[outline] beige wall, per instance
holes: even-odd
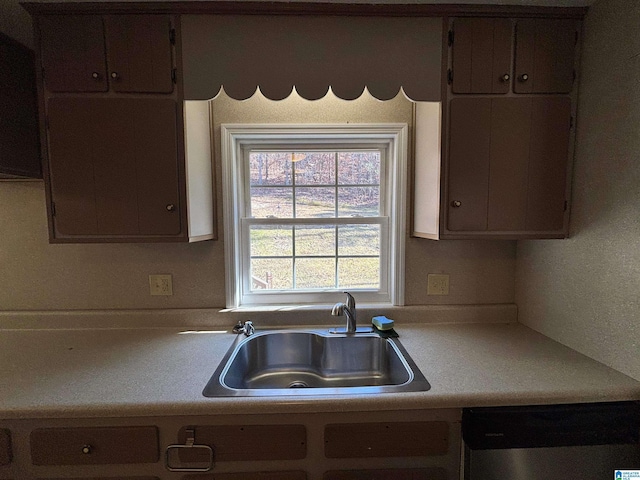
[[[193,244],[75,244],[52,245],[48,242],[43,182],[0,182],[0,310],[117,309],[178,308],[224,307],[224,254],[222,241],[209,241]],[[407,258],[406,303],[410,305],[431,304],[475,304],[514,303],[515,242],[495,241],[434,241],[410,238],[407,243]],[[383,103],[369,97],[350,103],[329,96],[320,101],[312,102],[292,98],[281,103],[255,98],[244,102],[230,101],[224,98],[215,101],[214,114],[217,133],[221,122],[411,122],[411,104],[401,96],[392,102]],[[426,297],[426,274],[436,272],[451,273],[450,295],[446,297]],[[153,273],[169,273],[173,275],[174,293],[172,297],[149,296],[148,275]],[[217,163],[218,192],[218,214],[221,219],[221,169]],[[219,140],[215,146],[219,157]]]
[[[521,322],[575,349],[640,380],[640,239],[640,3],[636,0],[601,0],[591,7],[585,24],[577,131],[577,138],[571,219],[571,238],[565,241],[530,241],[518,243],[517,258],[516,297]]]
[[[1,32],[13,38],[29,48],[34,48],[32,25],[31,17],[18,3],[19,0],[0,0],[0,32]]]

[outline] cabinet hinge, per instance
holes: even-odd
[[[56,207],[55,202],[51,202],[51,215],[54,216],[56,215]]]
[[[173,45],[175,45],[176,39],[176,32],[174,28],[171,28],[169,34],[170,39],[170,43]]]
[[[449,30],[448,33],[448,46],[450,47],[453,45],[454,41],[454,32],[453,30]]]
[[[175,68],[173,68],[171,74],[172,81],[175,85],[177,82],[177,69]]]
[[[453,82],[453,73],[452,69],[448,69],[447,74],[447,81],[450,86]]]

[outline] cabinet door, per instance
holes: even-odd
[[[527,19],[517,21],[516,33],[515,82],[513,90],[517,93],[570,93],[573,87],[574,77],[574,59],[577,40],[578,24],[575,20],[559,19]]]
[[[170,17],[165,15],[111,15],[105,17],[107,37],[110,85],[113,90],[119,92],[145,92],[168,93],[173,92],[171,42],[170,37],[171,26]]]
[[[139,233],[143,235],[177,235],[181,232],[179,182],[177,156],[176,103],[169,99],[137,99],[129,101],[130,130],[133,132],[132,147],[136,168],[136,186],[139,216]]]
[[[448,229],[455,231],[483,231],[487,229],[487,219],[490,157],[491,149],[491,98],[455,98],[450,103],[450,132],[448,172]]]
[[[571,112],[571,103],[568,97],[535,97],[532,102],[530,157],[529,162],[526,229],[536,231],[558,231],[563,229],[566,205],[567,166],[569,151]]]
[[[568,152],[570,132],[571,103],[569,98],[548,96],[521,98],[457,98],[451,101],[448,182],[448,230],[456,231],[534,233],[539,232],[562,232],[564,225]]]
[[[107,91],[108,87],[106,75],[106,67],[103,23],[101,16],[85,15],[53,15],[38,17],[42,63],[44,70],[44,82],[47,89],[52,92],[92,92]]]
[[[488,193],[487,230],[492,231],[521,231],[526,229],[528,176],[528,168],[530,157],[531,109],[532,102],[531,98],[501,98],[492,100],[491,117],[491,129],[490,172]]]
[[[178,187],[176,128],[176,106],[174,101],[169,99],[62,98],[51,98],[48,104],[49,132],[49,155],[51,194],[55,207],[54,222],[56,234],[64,236],[84,235],[97,236],[176,235],[180,233],[180,209]]]
[[[510,85],[512,32],[512,24],[510,19],[478,18],[461,18],[454,21],[453,65],[453,75],[452,92],[457,93],[508,93]]]

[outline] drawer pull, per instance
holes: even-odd
[[[165,465],[168,471],[185,472],[206,472],[211,470],[214,465],[214,456],[213,449],[208,445],[195,444],[195,432],[194,428],[186,428],[186,439],[185,444],[175,444],[167,446],[165,458]],[[201,466],[193,466],[183,465],[180,461],[180,453],[186,452],[200,456],[206,457],[206,460],[198,461]]]
[[[92,452],[93,447],[90,445],[84,445],[81,450],[83,454],[91,454]]]

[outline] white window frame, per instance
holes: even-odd
[[[404,254],[406,219],[408,128],[406,124],[300,124],[289,125],[273,124],[221,124],[221,147],[223,178],[223,201],[227,308],[319,304],[330,304],[336,301],[337,293],[335,289],[319,291],[264,292],[254,293],[248,291],[250,269],[248,265],[248,235],[243,235],[243,230],[249,222],[243,219],[245,202],[249,199],[247,189],[247,168],[244,152],[251,149],[294,147],[299,150],[321,148],[382,148],[385,153],[384,169],[381,173],[381,205],[384,205],[379,222],[372,222],[363,217],[363,223],[381,223],[381,290],[353,289],[359,304],[404,305]],[[333,223],[338,219],[325,218],[317,220],[322,224]],[[383,257],[388,251],[388,258]]]

